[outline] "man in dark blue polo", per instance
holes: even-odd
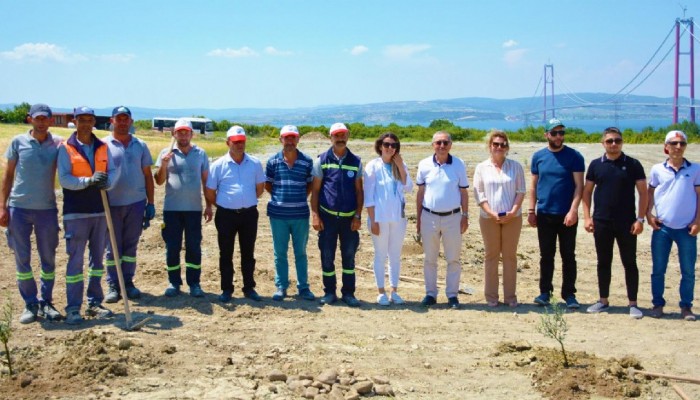
[[[622,152],[623,140],[620,130],[615,127],[609,127],[603,133],[602,141],[605,152],[602,157],[593,160],[588,167],[582,199],[585,229],[594,236],[597,258],[597,271],[600,300],[587,309],[588,314],[608,311],[610,305],[608,301],[614,243],[617,242],[622,263],[625,270],[625,278],[631,318],[641,319],[644,315],[637,306],[637,298],[639,275],[636,260],[637,236],[642,232],[647,203],[646,177],[644,169],[639,161]],[[635,211],[635,188],[640,197]],[[593,215],[591,216],[591,199],[595,203]]]

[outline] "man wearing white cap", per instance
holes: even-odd
[[[254,280],[255,262],[254,253],[259,214],[257,208],[258,198],[263,194],[265,178],[261,163],[258,158],[245,154],[246,136],[245,130],[239,126],[232,126],[227,133],[227,144],[230,151],[211,164],[205,190],[205,197],[208,202],[217,206],[215,221],[219,250],[219,267],[221,275],[221,294],[218,299],[226,304],[231,301],[234,289],[233,282],[233,255],[236,236],[239,235],[239,248],[241,256],[241,271],[243,278],[243,292],[245,297],[259,302],[260,297],[255,290],[256,285]]]
[[[17,282],[20,293],[25,303],[25,308],[18,321],[24,324],[34,322],[39,315],[49,320],[60,320],[63,316],[52,306],[52,295],[55,277],[55,254],[58,243],[58,235],[59,231],[54,183],[58,150],[62,139],[52,135],[49,129],[53,121],[51,108],[44,104],[35,104],[30,108],[29,115],[32,128],[25,133],[13,138],[5,153],[7,161],[0,193],[0,226],[8,227],[8,246],[14,250]],[[34,230],[41,267],[41,284],[39,296],[31,265],[31,234]]]
[[[314,177],[312,187],[311,205],[312,225],[318,233],[318,243],[321,255],[321,262],[323,274],[324,294],[321,300],[321,304],[331,304],[337,302],[336,287],[335,256],[337,245],[339,240],[342,263],[342,277],[341,300],[351,307],[357,307],[361,304],[355,297],[355,254],[359,245],[359,231],[361,224],[361,213],[363,206],[362,164],[360,158],[352,153],[347,147],[349,132],[344,123],[334,123],[329,130],[332,145],[329,150],[319,156],[314,162],[312,173]]]
[[[293,125],[285,125],[280,132],[280,141],[284,147],[281,151],[268,159],[266,167],[266,178],[265,189],[270,193],[271,197],[267,207],[267,212],[270,222],[273,242],[275,265],[275,285],[277,289],[271,299],[281,302],[287,295],[287,289],[289,285],[289,265],[287,255],[290,235],[292,240],[297,276],[297,287],[300,298],[312,301],[316,298],[309,288],[308,277],[308,261],[306,251],[309,232],[309,207],[306,199],[311,190],[313,160],[307,155],[297,149],[299,138],[299,132],[297,127]]]
[[[192,297],[203,297],[204,293],[200,285],[201,268],[202,214],[202,193],[208,177],[209,161],[205,151],[191,142],[193,134],[191,123],[185,119],[181,119],[176,122],[172,134],[177,146],[162,149],[156,163],[155,182],[159,185],[165,184],[165,195],[163,209],[163,224],[161,232],[166,245],[166,268],[168,273],[169,285],[165,292],[165,296],[172,297],[177,296],[183,283],[181,275],[180,255],[182,248],[183,232],[185,239],[185,257],[186,281]],[[207,223],[212,219],[212,205],[207,200],[203,215]]]
[[[87,107],[76,107],[73,114],[76,130],[59,149],[58,160],[58,171],[59,181],[63,189],[63,221],[68,259],[66,271],[66,293],[67,297],[66,324],[79,324],[83,321],[80,311],[83,299],[84,283],[83,265],[85,249],[88,248],[89,256],[87,295],[88,306],[85,315],[100,318],[112,317],[112,312],[101,305],[104,298],[101,282],[104,271],[103,257],[107,240],[107,224],[100,191],[109,189],[116,178],[117,171],[111,158],[107,145],[96,137],[92,131],[96,120],[93,109]]]
[[[653,229],[651,242],[652,260],[651,286],[653,307],[651,317],[658,318],[663,316],[666,302],[664,298],[665,277],[671,249],[673,242],[677,244],[681,276],[679,291],[680,299],[681,318],[692,322],[696,318],[692,311],[692,303],[694,296],[695,274],[695,265],[697,258],[697,236],[700,231],[700,164],[691,162],[683,157],[688,143],[684,132],[675,130],[668,133],[665,138],[664,151],[668,156],[667,160],[652,167],[649,179],[649,207],[647,213],[647,220]]]

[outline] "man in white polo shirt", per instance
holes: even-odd
[[[219,267],[221,275],[221,294],[218,300],[226,304],[231,301],[234,289],[233,282],[234,273],[232,260],[236,235],[238,235],[241,258],[241,271],[243,279],[243,292],[245,297],[259,302],[260,297],[254,289],[256,285],[254,278],[255,262],[254,253],[259,215],[257,208],[258,199],[263,192],[266,179],[259,159],[245,153],[246,133],[241,126],[232,126],[227,133],[227,144],[230,151],[211,164],[205,190],[206,200],[211,204],[216,204],[217,208],[215,219],[219,249]]]
[[[426,295],[420,304],[426,307],[436,304],[437,294],[437,264],[441,237],[447,263],[446,288],[449,308],[459,308],[458,292],[461,273],[460,256],[462,234],[468,229],[468,196],[467,189],[469,185],[464,162],[460,159],[449,154],[452,143],[450,133],[439,131],[433,135],[432,143],[435,154],[419,162],[416,180],[418,191],[416,200],[417,214],[417,233],[422,236],[423,247],[425,255],[424,262],[424,274]]]
[[[700,230],[700,164],[690,162],[684,158],[687,142],[687,137],[684,132],[675,130],[668,133],[665,138],[664,151],[668,156],[667,161],[652,166],[649,182],[649,207],[647,213],[647,219],[653,230],[651,243],[652,261],[651,287],[653,308],[650,316],[656,318],[663,317],[663,309],[666,303],[664,296],[665,275],[673,242],[677,244],[681,274],[680,289],[679,287],[681,315],[684,320],[695,321],[695,316],[692,311],[692,303],[694,296],[695,274],[695,265],[697,258],[697,235]],[[653,209],[657,212],[654,216]]]

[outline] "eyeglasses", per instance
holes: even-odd
[[[438,140],[433,142],[433,144],[440,146],[443,145],[443,146],[447,146],[451,144],[451,141],[445,140]]]
[[[566,132],[565,130],[558,130],[554,131],[555,130],[551,131],[548,133],[552,136],[563,136],[567,133]]]
[[[607,144],[622,144],[623,140],[624,139],[618,138],[609,138],[611,139],[606,139],[605,142]]]
[[[687,144],[687,142],[681,141],[671,141],[666,144],[668,144],[672,146],[676,146],[680,145],[681,147],[685,147]]]
[[[382,146],[385,148],[390,148],[397,149],[399,145],[398,143],[394,142],[382,142]]]
[[[509,146],[507,142],[492,142],[492,146],[494,147],[507,148]]]

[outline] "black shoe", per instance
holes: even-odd
[[[459,301],[457,296],[448,298],[448,304],[449,308],[454,309],[458,309],[459,307]]]
[[[218,300],[223,303],[229,303],[232,299],[233,292],[231,291],[225,290],[218,296]]]
[[[329,293],[325,295],[320,299],[320,303],[323,305],[330,304],[334,304],[338,299],[338,297],[333,293]]]
[[[347,305],[350,307],[358,307],[360,306],[360,302],[354,295],[350,294],[346,294],[341,297],[341,301],[342,301]]]
[[[117,286],[113,285],[109,285],[107,292],[105,296],[104,301],[106,303],[116,303],[121,299],[121,295],[119,290]]]
[[[141,296],[141,291],[137,288],[135,286],[132,282],[126,282],[125,287],[126,285],[126,294],[128,299],[131,300],[139,299]]]
[[[421,306],[428,307],[436,304],[437,302],[435,297],[428,295],[427,294],[421,302]]]
[[[253,289],[250,290],[245,292],[244,293],[245,298],[252,299],[250,300],[257,301],[261,301],[262,299],[260,295]]]

